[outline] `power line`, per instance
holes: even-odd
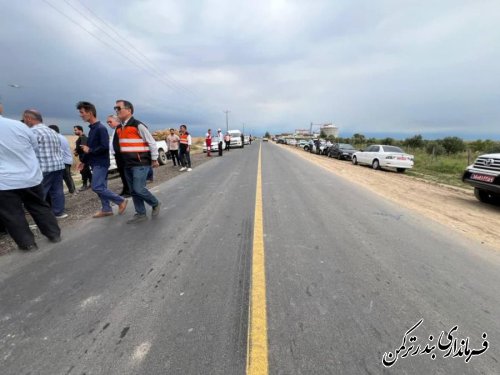
[[[141,70],[155,78],[151,72],[143,67],[126,55],[112,45],[103,40],[99,38],[90,31],[76,21],[65,13],[63,12],[47,0],[42,0],[47,4],[55,10],[60,14],[72,22],[72,23],[80,28],[97,40],[123,57],[135,66]],[[173,86],[162,80],[161,81],[162,83],[171,89],[175,89]]]
[[[87,19],[91,23],[105,34],[112,40],[124,48],[128,50],[132,49],[137,59],[149,66],[149,69],[161,79],[166,79],[179,90],[183,90],[192,95],[197,96],[197,94],[189,89],[183,86],[173,78],[157,69],[153,62],[139,50],[129,42],[125,43],[122,41],[123,37],[120,33],[113,28],[111,24],[100,17],[94,12],[80,1],[77,2],[95,18],[107,28],[111,29],[116,36],[121,39],[118,39],[113,36],[105,29],[89,18],[67,0],[65,0],[66,4],[70,6],[74,10]]]

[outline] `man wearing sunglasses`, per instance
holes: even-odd
[[[159,166],[158,160],[158,149],[155,140],[145,125],[141,122],[133,117],[134,109],[133,105],[129,101],[123,100],[117,100],[114,109],[118,117],[122,123],[122,127],[117,129],[120,151],[125,168],[125,175],[130,189],[136,212],[133,218],[126,223],[131,224],[135,224],[147,220],[145,202],[152,207],[152,217],[156,217],[159,213],[161,204],[158,200],[146,187],[146,182],[149,171],[151,167],[155,168]]]

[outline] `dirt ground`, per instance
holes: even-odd
[[[64,228],[75,225],[84,220],[88,220],[96,212],[101,208],[99,200],[97,196],[92,190],[88,189],[75,195],[65,194],[65,211],[69,216],[64,219],[58,221],[64,236]],[[148,183],[148,187],[153,187],[182,173],[189,173],[179,171],[180,166],[174,168],[171,160],[168,160],[166,165],[158,167],[154,171],[154,182]],[[4,235],[0,237],[0,256],[18,248],[9,236]],[[121,180],[117,174],[113,174],[108,181],[108,187],[116,193],[120,193],[122,188]],[[199,165],[211,159],[202,153],[192,153],[191,158],[193,170]],[[81,187],[81,181],[79,173],[74,173],[74,178],[77,189]],[[27,215],[28,221],[33,224],[31,217]]]
[[[386,170],[374,170],[369,167],[354,165],[348,161],[342,161],[305,152],[300,148],[283,145],[277,145],[306,159],[313,161],[322,167],[342,177],[400,205],[463,234],[471,239],[478,240],[482,243],[500,251],[500,231],[498,227],[500,220],[500,207],[481,203],[474,197],[473,190],[443,185],[398,173]]]

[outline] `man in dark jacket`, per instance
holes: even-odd
[[[78,157],[80,162],[83,162],[84,152],[81,146],[87,144],[87,137],[84,132],[83,127],[77,124],[74,128],[74,133],[78,138],[75,143],[75,148],[74,155]],[[80,172],[82,179],[82,185],[79,191],[87,190],[90,186],[92,181],[92,173],[89,165],[85,165],[85,166]]]
[[[147,128],[144,124],[133,117],[134,109],[133,105],[129,101],[123,100],[117,100],[114,108],[118,117],[122,123],[122,127],[117,130],[120,147],[120,151],[124,162],[125,170],[125,175],[130,189],[136,212],[133,218],[126,223],[131,224],[135,224],[147,219],[145,203],[152,207],[152,216],[155,217],[160,213],[160,203],[156,197],[146,188],[146,180],[151,167],[155,168],[159,166],[158,160],[158,150],[156,142]]]
[[[91,166],[93,174],[92,185],[92,189],[99,197],[103,208],[92,216],[98,218],[114,215],[109,201],[111,201],[118,205],[118,214],[124,214],[127,204],[127,200],[111,191],[107,187],[107,176],[110,163],[109,146],[109,135],[105,126],[96,119],[96,108],[92,103],[86,102],[79,102],[76,106],[83,121],[88,122],[90,128],[87,145],[80,146],[84,152],[83,161],[78,167],[79,171],[83,169],[86,164]]]

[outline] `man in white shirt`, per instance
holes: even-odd
[[[223,156],[224,136],[220,128],[217,130],[218,140],[218,154],[219,156]]]
[[[59,137],[61,144],[61,148],[63,159],[65,165],[65,169],[63,173],[63,179],[67,187],[70,194],[75,194],[76,192],[75,184],[72,178],[71,172],[71,168],[73,163],[73,158],[70,146],[68,141],[65,136],[61,135],[59,127],[56,125],[49,125],[49,127],[57,133]]]
[[[167,141],[168,149],[169,152],[173,162],[173,166],[176,167],[178,163],[180,166],[179,153],[178,154],[179,146],[179,142],[180,138],[179,137],[175,132],[174,128],[170,128],[170,133],[167,137]]]
[[[42,234],[49,238],[50,242],[57,242],[61,240],[59,227],[57,221],[48,204],[43,198],[44,194],[42,184],[43,177],[35,151],[39,146],[35,133],[19,121],[3,118],[0,112],[0,220],[3,224],[20,249],[26,251],[38,249],[33,234],[26,219],[25,209],[30,213]]]

